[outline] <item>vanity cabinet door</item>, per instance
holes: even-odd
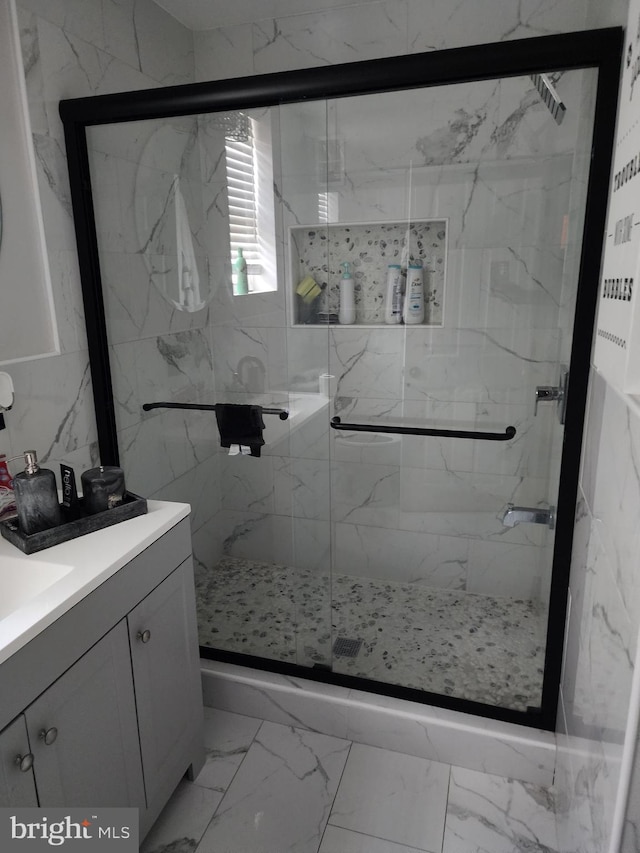
[[[123,619],[26,709],[25,716],[34,758],[34,766],[40,806],[63,806],[144,807],[144,792],[126,623]]]
[[[168,782],[174,787],[187,769],[184,765],[189,745],[201,730],[203,713],[194,598],[192,561],[190,557],[158,586],[128,615],[129,631],[139,725],[140,744],[148,806],[152,805],[158,793],[166,789]]]
[[[0,807],[34,807],[38,805],[32,765],[33,757],[30,751],[24,715],[20,715],[0,733]]]

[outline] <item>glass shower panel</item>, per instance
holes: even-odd
[[[201,645],[224,657],[238,653],[523,711],[540,705],[562,434],[556,402],[536,402],[538,388],[558,388],[570,359],[597,73],[583,70],[321,101],[307,101],[270,108],[90,127],[88,136],[120,456],[130,489],[147,497],[190,502]],[[255,405],[288,412],[288,420],[264,413],[264,442],[258,457],[222,447],[214,412],[190,407],[218,403]],[[385,322],[388,268],[419,263],[423,272],[424,314],[416,324]],[[355,281],[355,323],[339,323],[341,280],[346,268]],[[541,95],[547,86],[567,105],[553,115]],[[247,264],[246,284],[234,268],[241,248]],[[456,431],[456,435],[420,434],[423,429]]]
[[[151,498],[190,502],[200,640],[204,647],[307,665],[330,665],[330,614],[328,476],[328,389],[319,378],[329,372],[325,329],[308,341],[289,321],[294,310],[308,319],[317,315],[319,290],[306,293],[296,306],[285,292],[285,234],[292,214],[320,227],[320,198],[326,188],[321,163],[310,184],[304,184],[308,139],[322,140],[326,109],[322,102],[283,119],[288,137],[281,144],[278,108],[91,127],[88,131],[93,187],[120,454],[129,489]],[[286,420],[265,412],[261,455],[233,454],[221,445],[214,411],[178,407],[217,403],[256,405],[289,413]],[[233,266],[240,246],[245,251],[249,293],[241,293]],[[280,145],[288,152],[282,169]]]
[[[163,496],[192,502],[194,519],[207,520],[216,513],[220,495],[217,488],[217,443],[209,412],[161,408],[144,411],[143,405],[161,402],[209,404],[215,392],[210,328],[210,307],[222,262],[207,198],[212,188],[202,169],[197,116],[161,120],[108,125],[89,128],[88,140],[116,422],[121,459],[130,489],[148,497]],[[209,491],[202,490],[206,481],[215,484]]]
[[[536,403],[537,387],[559,387],[562,367],[569,362],[596,73],[578,71],[544,76],[567,106],[558,124],[531,78],[515,78],[336,100],[328,105],[328,128],[341,157],[342,178],[337,184],[337,223],[329,228],[328,272],[336,283],[342,260],[353,265],[358,302],[356,326],[331,326],[329,363],[335,384],[332,412],[342,423],[331,434],[331,519],[333,527],[333,670],[342,673],[524,711],[540,706],[557,490],[562,430],[554,403]],[[426,308],[424,321],[416,325],[384,325],[383,310],[387,264],[400,264],[403,272],[412,261],[422,262]],[[375,432],[395,425],[499,433],[515,426],[515,437],[504,441]],[[349,431],[347,424],[368,425],[371,431]]]

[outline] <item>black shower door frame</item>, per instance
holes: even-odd
[[[233,662],[544,729],[555,730],[561,672],[576,501],[591,352],[606,218],[624,34],[622,28],[608,28],[292,71],[68,100],[59,103],[64,129],[81,278],[101,463],[118,465],[119,455],[86,132],[88,126],[272,106],[310,100],[321,100],[567,70],[594,68],[598,73],[591,158],[581,252],[563,448],[562,453],[541,707],[523,712],[316,669],[249,656],[201,648],[203,657]]]

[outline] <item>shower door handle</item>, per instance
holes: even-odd
[[[335,430],[354,431],[403,435],[445,437],[478,440],[507,441],[515,437],[516,431],[515,426],[508,426],[501,433],[464,430],[454,430],[438,428],[425,428],[415,427],[352,423],[343,423],[338,415],[331,419],[330,427]]]

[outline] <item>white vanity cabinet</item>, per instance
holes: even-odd
[[[184,755],[188,753],[195,732],[202,730],[203,710],[198,658],[194,672],[191,652],[194,644],[192,607],[194,598],[191,561],[187,561],[148,595],[127,617],[139,726],[140,747],[147,800],[153,802],[170,794],[165,790],[166,780],[184,772]]]
[[[0,727],[7,725],[1,733],[0,805],[138,807],[140,814],[140,839],[144,837],[183,775],[196,776],[204,762],[203,719],[189,522],[183,519],[0,665]],[[23,761],[23,773],[15,760],[33,755],[32,771]]]
[[[80,807],[101,805],[146,807],[138,741],[136,708],[131,670],[127,628],[124,619],[85,654],[33,703],[24,711],[32,751],[40,806],[69,806]]]
[[[33,769],[33,756],[30,750],[24,715],[20,715],[0,733],[0,807],[29,807],[38,805]]]

